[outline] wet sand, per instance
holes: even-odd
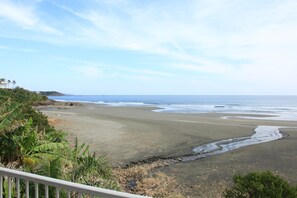
[[[190,189],[188,192],[191,197],[220,197],[226,186],[232,185],[232,178],[235,173],[245,174],[249,172],[258,171],[264,171],[269,170],[278,174],[292,183],[297,184],[297,143],[297,129],[285,129],[281,131],[287,135],[283,139],[271,142],[245,147],[225,153],[198,160],[185,163],[181,163],[170,166],[164,167],[158,170],[163,172],[170,176],[175,177],[179,183]]]
[[[151,107],[114,107],[91,104],[83,104],[85,105],[66,109],[52,109],[42,110],[49,118],[53,123],[57,129],[65,130],[69,132],[68,138],[71,142],[77,136],[81,142],[85,142],[90,144],[92,150],[99,155],[105,154],[111,161],[113,166],[122,166],[132,161],[137,161],[146,159],[155,156],[177,156],[191,153],[193,147],[219,140],[252,135],[255,128],[259,125],[264,125],[296,127],[297,122],[293,121],[281,121],[255,120],[238,118],[222,119],[221,117],[231,115],[217,114],[183,114],[161,113],[153,112]],[[296,144],[297,136],[297,129],[289,129],[281,129],[281,132],[285,132],[286,137],[280,140],[242,148],[225,153],[194,161],[177,164],[161,168],[160,170],[174,177],[189,190],[191,196],[210,197],[219,196],[224,188],[230,183],[235,172],[245,173],[249,171],[262,170],[268,170],[277,171],[291,181],[297,183],[297,167],[293,166],[297,163],[297,148]]]

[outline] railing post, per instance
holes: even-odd
[[[60,192],[59,194],[59,189],[60,188],[56,187],[56,198],[59,198]]]
[[[30,198],[29,195],[29,182],[30,181],[26,180],[26,198]]]
[[[48,185],[45,185],[45,198],[49,198],[49,189]]]
[[[16,178],[16,186],[17,194],[17,198],[20,198],[20,179],[18,178]]]
[[[38,198],[39,196],[39,187],[38,183],[35,183],[35,198]]]
[[[3,198],[3,177],[4,176],[0,175],[0,198]]]
[[[10,177],[8,177],[8,198],[11,198],[12,191],[11,187],[12,188],[11,182],[12,178]]]

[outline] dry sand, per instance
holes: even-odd
[[[68,140],[73,141],[76,136],[83,142],[90,144],[92,150],[100,155],[104,154],[109,158],[114,166],[122,166],[132,161],[136,161],[146,159],[155,156],[177,156],[183,154],[191,153],[193,147],[206,143],[227,138],[247,136],[253,134],[255,128],[259,125],[288,126],[297,127],[297,122],[293,121],[277,121],[261,120],[239,119],[234,118],[228,119],[222,119],[223,114],[181,114],[159,113],[151,111],[153,108],[145,107],[113,107],[101,105],[89,104],[85,105],[67,109],[43,109],[42,112],[46,114],[57,129],[65,130],[69,132]],[[236,172],[245,173],[250,171],[261,170],[267,170],[278,171],[280,175],[286,177],[289,181],[297,183],[297,146],[296,142],[297,138],[297,128],[280,130],[288,136],[282,139],[272,142],[256,145],[246,147],[226,153],[194,161],[161,168],[160,170],[171,176],[173,176],[188,189],[191,196],[206,197],[212,197],[219,196],[224,188],[231,183],[233,174]]]

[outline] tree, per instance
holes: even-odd
[[[7,82],[8,84],[8,88],[10,88],[11,80],[8,80]]]
[[[15,88],[16,81],[14,79],[13,82],[12,80],[13,88]]]
[[[238,174],[233,177],[234,185],[230,188],[225,190],[224,195],[225,198],[267,198],[271,197],[276,198],[297,198],[297,187],[289,184],[288,182],[279,176],[269,171],[263,172],[253,172],[243,176]]]
[[[9,133],[13,131],[21,126],[23,126],[24,122],[23,120],[19,120],[18,118],[21,112],[20,111],[20,105],[15,103],[13,104],[12,104],[10,99],[9,99],[0,105],[0,135],[2,135],[6,133]]]
[[[13,142],[12,137],[15,132],[16,131],[25,124],[25,120],[23,120],[20,116],[21,114],[20,105],[16,103],[11,103],[11,99],[9,99],[1,104],[1,100],[0,103],[0,144],[0,158],[2,162],[3,163],[7,163],[16,160],[16,147],[14,143]]]
[[[4,85],[5,79],[5,78],[0,78],[0,86],[1,88],[3,83]]]

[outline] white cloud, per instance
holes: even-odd
[[[206,62],[202,65],[188,64],[187,63],[183,64],[172,64],[171,67],[176,68],[182,70],[187,70],[187,71],[203,73],[210,74],[221,74],[226,73],[230,70],[228,67],[228,65],[222,65],[222,63],[216,63],[212,61],[208,61],[210,62]]]
[[[79,74],[80,74],[86,77],[93,78],[91,79],[97,78],[101,76],[102,76],[102,72],[99,68],[92,66],[80,66],[76,67],[73,67],[73,70]]]
[[[5,0],[1,0],[0,3],[0,17],[7,19],[10,21],[15,23],[23,28],[28,29],[38,30],[39,31],[52,34],[61,35],[62,33],[54,28],[47,25],[39,19],[39,18],[35,13],[34,7],[31,6],[26,4],[20,3],[13,3],[10,1]]]
[[[107,10],[97,10],[96,6],[92,9],[75,11],[76,15],[90,22],[93,26],[82,32],[80,36],[91,39],[95,44],[129,50],[133,50],[170,57],[173,63],[165,65],[174,69],[220,75],[225,78],[240,80],[258,80],[265,79],[271,82],[280,72],[285,76],[291,76],[296,70],[292,65],[297,65],[297,58],[294,56],[297,44],[297,1],[292,0],[280,1],[273,1],[269,3],[219,0],[214,2],[191,1],[181,4],[173,3],[164,5],[152,3],[132,4],[126,1],[110,5]],[[266,76],[265,72],[274,73]]]
[[[247,3],[243,1],[233,2],[221,0],[214,5],[213,3],[197,3],[187,4],[180,6],[173,3],[165,7],[152,4],[142,6],[125,3],[114,5],[109,9],[112,11],[99,11],[95,9],[74,12],[79,16],[89,21],[94,26],[83,32],[82,37],[88,38],[96,44],[130,50],[134,50],[171,57],[174,60],[184,61],[186,63],[178,65],[180,69],[184,64],[184,69],[215,73],[213,72],[224,74],[233,66],[240,70],[239,63],[233,64],[226,63],[224,59],[232,59],[236,60],[240,59],[247,60],[253,63],[261,62],[263,58],[270,57],[270,51],[277,48],[285,43],[289,44],[293,42],[296,46],[297,22],[295,12],[291,12],[296,5],[296,1],[286,1],[283,3],[272,3],[268,6],[258,5],[255,2]],[[251,12],[243,7],[247,5],[251,7],[253,3],[255,11]],[[267,45],[266,50],[260,51],[256,49],[262,46]],[[291,61],[296,62],[295,58],[291,57]],[[293,49],[287,49],[289,54]],[[219,58],[224,60],[213,60]],[[190,11],[188,14],[185,10]]]
[[[138,74],[144,76],[154,77],[158,76],[165,77],[175,76],[174,74],[166,72],[162,72],[154,70],[144,69],[133,69],[125,67],[116,67],[116,69],[132,73]]]
[[[0,16],[3,17],[4,17],[25,27],[32,27],[36,25],[38,21],[38,20],[34,15],[32,9],[29,7],[24,6],[16,4],[14,4],[8,1],[4,1],[2,0],[0,3]]]
[[[4,45],[0,45],[0,49],[5,50],[15,51],[26,52],[36,52],[36,50],[32,49],[21,48],[17,48]]]
[[[49,0],[60,10],[64,10],[67,14],[55,17],[60,23],[54,25],[45,19],[37,17],[34,6],[27,6],[0,0],[0,15],[16,23],[25,28],[30,28],[49,33],[55,33],[56,29],[51,27],[57,27],[64,34],[58,38],[46,35],[43,41],[89,48],[114,48],[126,51],[130,50],[139,52],[143,54],[156,55],[154,62],[160,57],[165,57],[164,64],[160,64],[158,69],[156,65],[152,67],[140,65],[137,69],[134,63],[133,67],[109,66],[127,75],[147,77],[166,77],[179,76],[180,72],[197,74],[214,75],[218,76],[222,79],[229,79],[235,82],[244,82],[251,83],[262,80],[268,83],[275,83],[275,79],[284,86],[289,86],[289,77],[293,85],[297,83],[297,79],[292,76],[297,73],[296,65],[297,61],[296,55],[297,47],[297,0],[270,1],[244,0],[233,1],[227,0],[191,1],[170,1],[170,3],[162,1],[127,1],[123,0],[107,1],[88,1],[85,7],[75,7],[71,5],[62,5],[61,1]],[[91,65],[87,67],[81,67],[78,71],[87,76],[100,76],[103,70],[105,75],[108,69]],[[101,68],[97,72],[89,68]]]

